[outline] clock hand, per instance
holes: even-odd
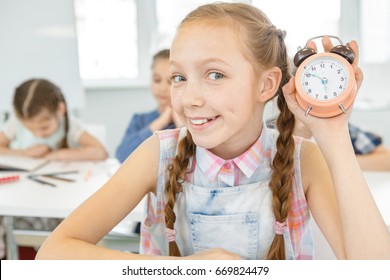
[[[317,74],[309,73],[311,76],[317,78],[321,80],[322,85],[324,85],[324,89],[326,93],[327,91],[327,87],[328,79],[326,78],[322,78],[318,75]]]
[[[321,79],[321,81],[324,86],[325,92],[327,92],[327,87],[328,79],[325,77]]]
[[[319,79],[322,81],[323,79],[319,76],[316,74],[309,73],[310,75]]]

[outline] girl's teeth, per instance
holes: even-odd
[[[200,125],[206,123],[207,121],[207,119],[199,119],[195,120],[191,120],[191,123],[196,125]]]
[[[199,125],[201,125],[209,121],[214,119],[215,118],[210,118],[208,119],[192,119],[190,120],[192,124]]]

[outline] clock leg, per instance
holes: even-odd
[[[347,111],[344,106],[343,104],[339,104],[339,107],[344,114],[348,113],[347,112]]]
[[[307,116],[312,109],[312,107],[308,106],[305,112],[305,116]]]

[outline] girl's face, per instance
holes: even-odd
[[[45,138],[50,136],[58,130],[60,126],[60,121],[64,114],[59,110],[54,114],[50,112],[46,109],[44,109],[35,116],[27,119],[22,119],[21,121],[24,126],[36,137],[41,138]]]
[[[158,109],[161,113],[167,106],[171,106],[170,86],[171,86],[170,78],[169,65],[169,59],[160,58],[155,61],[152,70],[152,77],[151,90],[158,104]]]
[[[171,52],[170,70],[172,77],[172,106],[191,133],[195,144],[210,150],[215,154],[226,159],[235,157],[241,154],[255,142],[261,133],[263,104],[257,101],[256,96],[258,85],[254,69],[251,64],[243,55],[242,50],[243,46],[239,41],[237,33],[227,26],[203,23],[188,23],[178,32],[172,45]]]

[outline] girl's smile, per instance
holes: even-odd
[[[204,118],[198,117],[200,118],[189,118],[190,123],[195,127],[200,127],[198,128],[204,127],[209,124],[213,122],[219,117],[217,116],[209,118],[202,117]]]

